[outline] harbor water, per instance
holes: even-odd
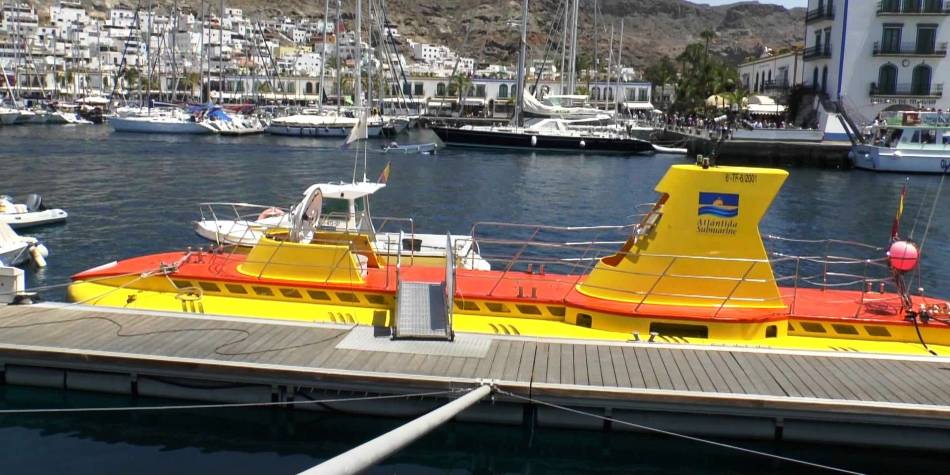
[[[47,300],[62,300],[69,276],[81,270],[131,256],[207,245],[190,229],[200,202],[233,201],[289,206],[298,201],[309,184],[363,178],[362,151],[339,149],[340,141],[273,137],[163,136],[113,133],[105,126],[0,126],[0,193],[21,197],[39,192],[48,206],[65,208],[70,214],[67,224],[21,231],[37,237],[50,249],[49,267],[28,273],[28,287],[51,287],[42,293]],[[4,473],[229,473],[294,473],[399,425],[397,420],[293,411],[223,409],[159,414],[0,415],[0,459]],[[628,157],[443,149],[433,156],[381,153],[382,141],[370,141],[365,158],[368,178],[375,179],[390,160],[392,171],[387,187],[372,198],[374,215],[413,217],[417,232],[468,234],[474,222],[491,221],[572,226],[631,223],[639,205],[656,199],[653,187],[671,164],[685,163],[685,158],[662,154]],[[540,429],[531,435],[519,428],[452,423],[419,441],[374,471],[388,473],[802,473],[800,467],[661,436]],[[909,185],[900,232],[923,244],[921,269],[912,284],[937,297],[950,297],[950,190],[936,197],[942,177],[795,168],[761,225],[762,233],[811,240],[831,238],[884,246],[888,241],[902,185]],[[742,441],[742,445],[855,470],[878,473],[945,468],[950,455]],[[0,386],[2,408],[107,406],[143,403],[122,397]],[[804,242],[778,241],[782,252],[821,255],[833,252]],[[436,137],[424,129],[399,139],[405,142],[434,141]]]

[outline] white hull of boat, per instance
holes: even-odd
[[[268,134],[283,136],[316,137],[347,137],[352,129],[352,127],[342,126],[321,126],[299,125],[279,125],[271,124],[266,130]],[[382,130],[382,126],[372,126],[367,126],[367,135],[371,137],[379,136]]]
[[[209,134],[214,133],[210,129],[197,122],[186,121],[165,117],[115,117],[109,119],[109,123],[113,128],[117,132],[157,133],[168,134]]]
[[[868,170],[890,172],[939,174],[950,173],[950,151],[943,150],[909,149],[896,149],[880,147],[869,145],[856,145],[849,155],[855,168]]]
[[[20,229],[34,226],[38,226],[57,223],[65,221],[69,215],[64,210],[58,209],[45,209],[47,210],[18,213],[0,213],[0,223],[4,223],[15,229]]]
[[[25,242],[16,242],[18,243],[0,244],[0,265],[7,266],[15,266],[21,264],[29,259],[29,244]]]

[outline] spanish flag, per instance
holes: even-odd
[[[386,184],[389,178],[391,171],[391,161],[386,164],[379,177],[376,181],[381,184]]]
[[[891,238],[893,242],[898,239],[898,233],[899,229],[900,221],[904,208],[904,203],[907,189],[907,185],[905,181],[900,194],[899,197],[898,209],[892,226]]]

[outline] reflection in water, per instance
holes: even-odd
[[[312,182],[348,180],[352,173],[354,151],[340,151],[338,142],[264,136],[238,138],[155,136],[110,133],[108,127],[23,127],[0,127],[3,194],[43,193],[46,203],[69,211],[69,223],[30,231],[51,249],[48,269],[29,275],[30,284],[60,284],[74,273],[115,259],[206,244],[191,232],[190,223],[198,216],[199,201],[243,201],[287,206],[297,201]],[[226,410],[197,412],[0,416],[0,462],[9,473],[219,473],[290,473],[304,469],[399,424],[396,420],[278,410]],[[653,187],[669,166],[683,159],[663,155],[632,157],[487,152],[461,149],[441,150],[437,156],[384,155],[372,144],[368,175],[375,178],[388,160],[393,162],[390,183],[373,201],[373,213],[383,216],[412,216],[421,232],[467,234],[477,220],[565,225],[626,224],[634,220],[637,204],[654,200]],[[530,446],[521,428],[451,423],[389,460],[376,473],[802,473],[802,469],[694,444],[645,435],[539,430]],[[763,234],[862,241],[885,245],[904,176],[795,168],[762,224]],[[892,472],[947,467],[948,456],[743,442],[749,446],[857,470]],[[943,193],[924,250],[922,284],[930,294],[950,298],[950,254],[947,224],[950,220],[950,192]],[[0,386],[6,407],[128,405],[127,398]],[[939,177],[913,176],[905,214],[903,231],[921,240]],[[799,244],[779,244],[782,251],[811,252]],[[404,142],[434,140],[426,130]],[[63,290],[47,292],[46,298],[61,299]]]

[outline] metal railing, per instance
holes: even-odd
[[[873,46],[872,55],[877,56],[895,55],[912,56],[935,56],[939,57],[946,56],[948,47],[948,42],[932,43],[902,42],[897,44],[889,44],[876,41]]]
[[[910,83],[901,83],[883,86],[878,86],[877,83],[870,83],[870,96],[898,96],[921,97],[942,97],[943,83],[923,85]]]
[[[831,58],[831,44],[829,43],[827,44],[821,44],[815,45],[808,47],[803,50],[803,59],[827,58]]]
[[[942,0],[880,0],[877,5],[877,16],[896,15],[950,15],[950,4]]]
[[[815,21],[823,19],[834,19],[835,15],[833,2],[829,1],[826,5],[821,5],[813,9],[807,11],[805,19],[806,24]]]

